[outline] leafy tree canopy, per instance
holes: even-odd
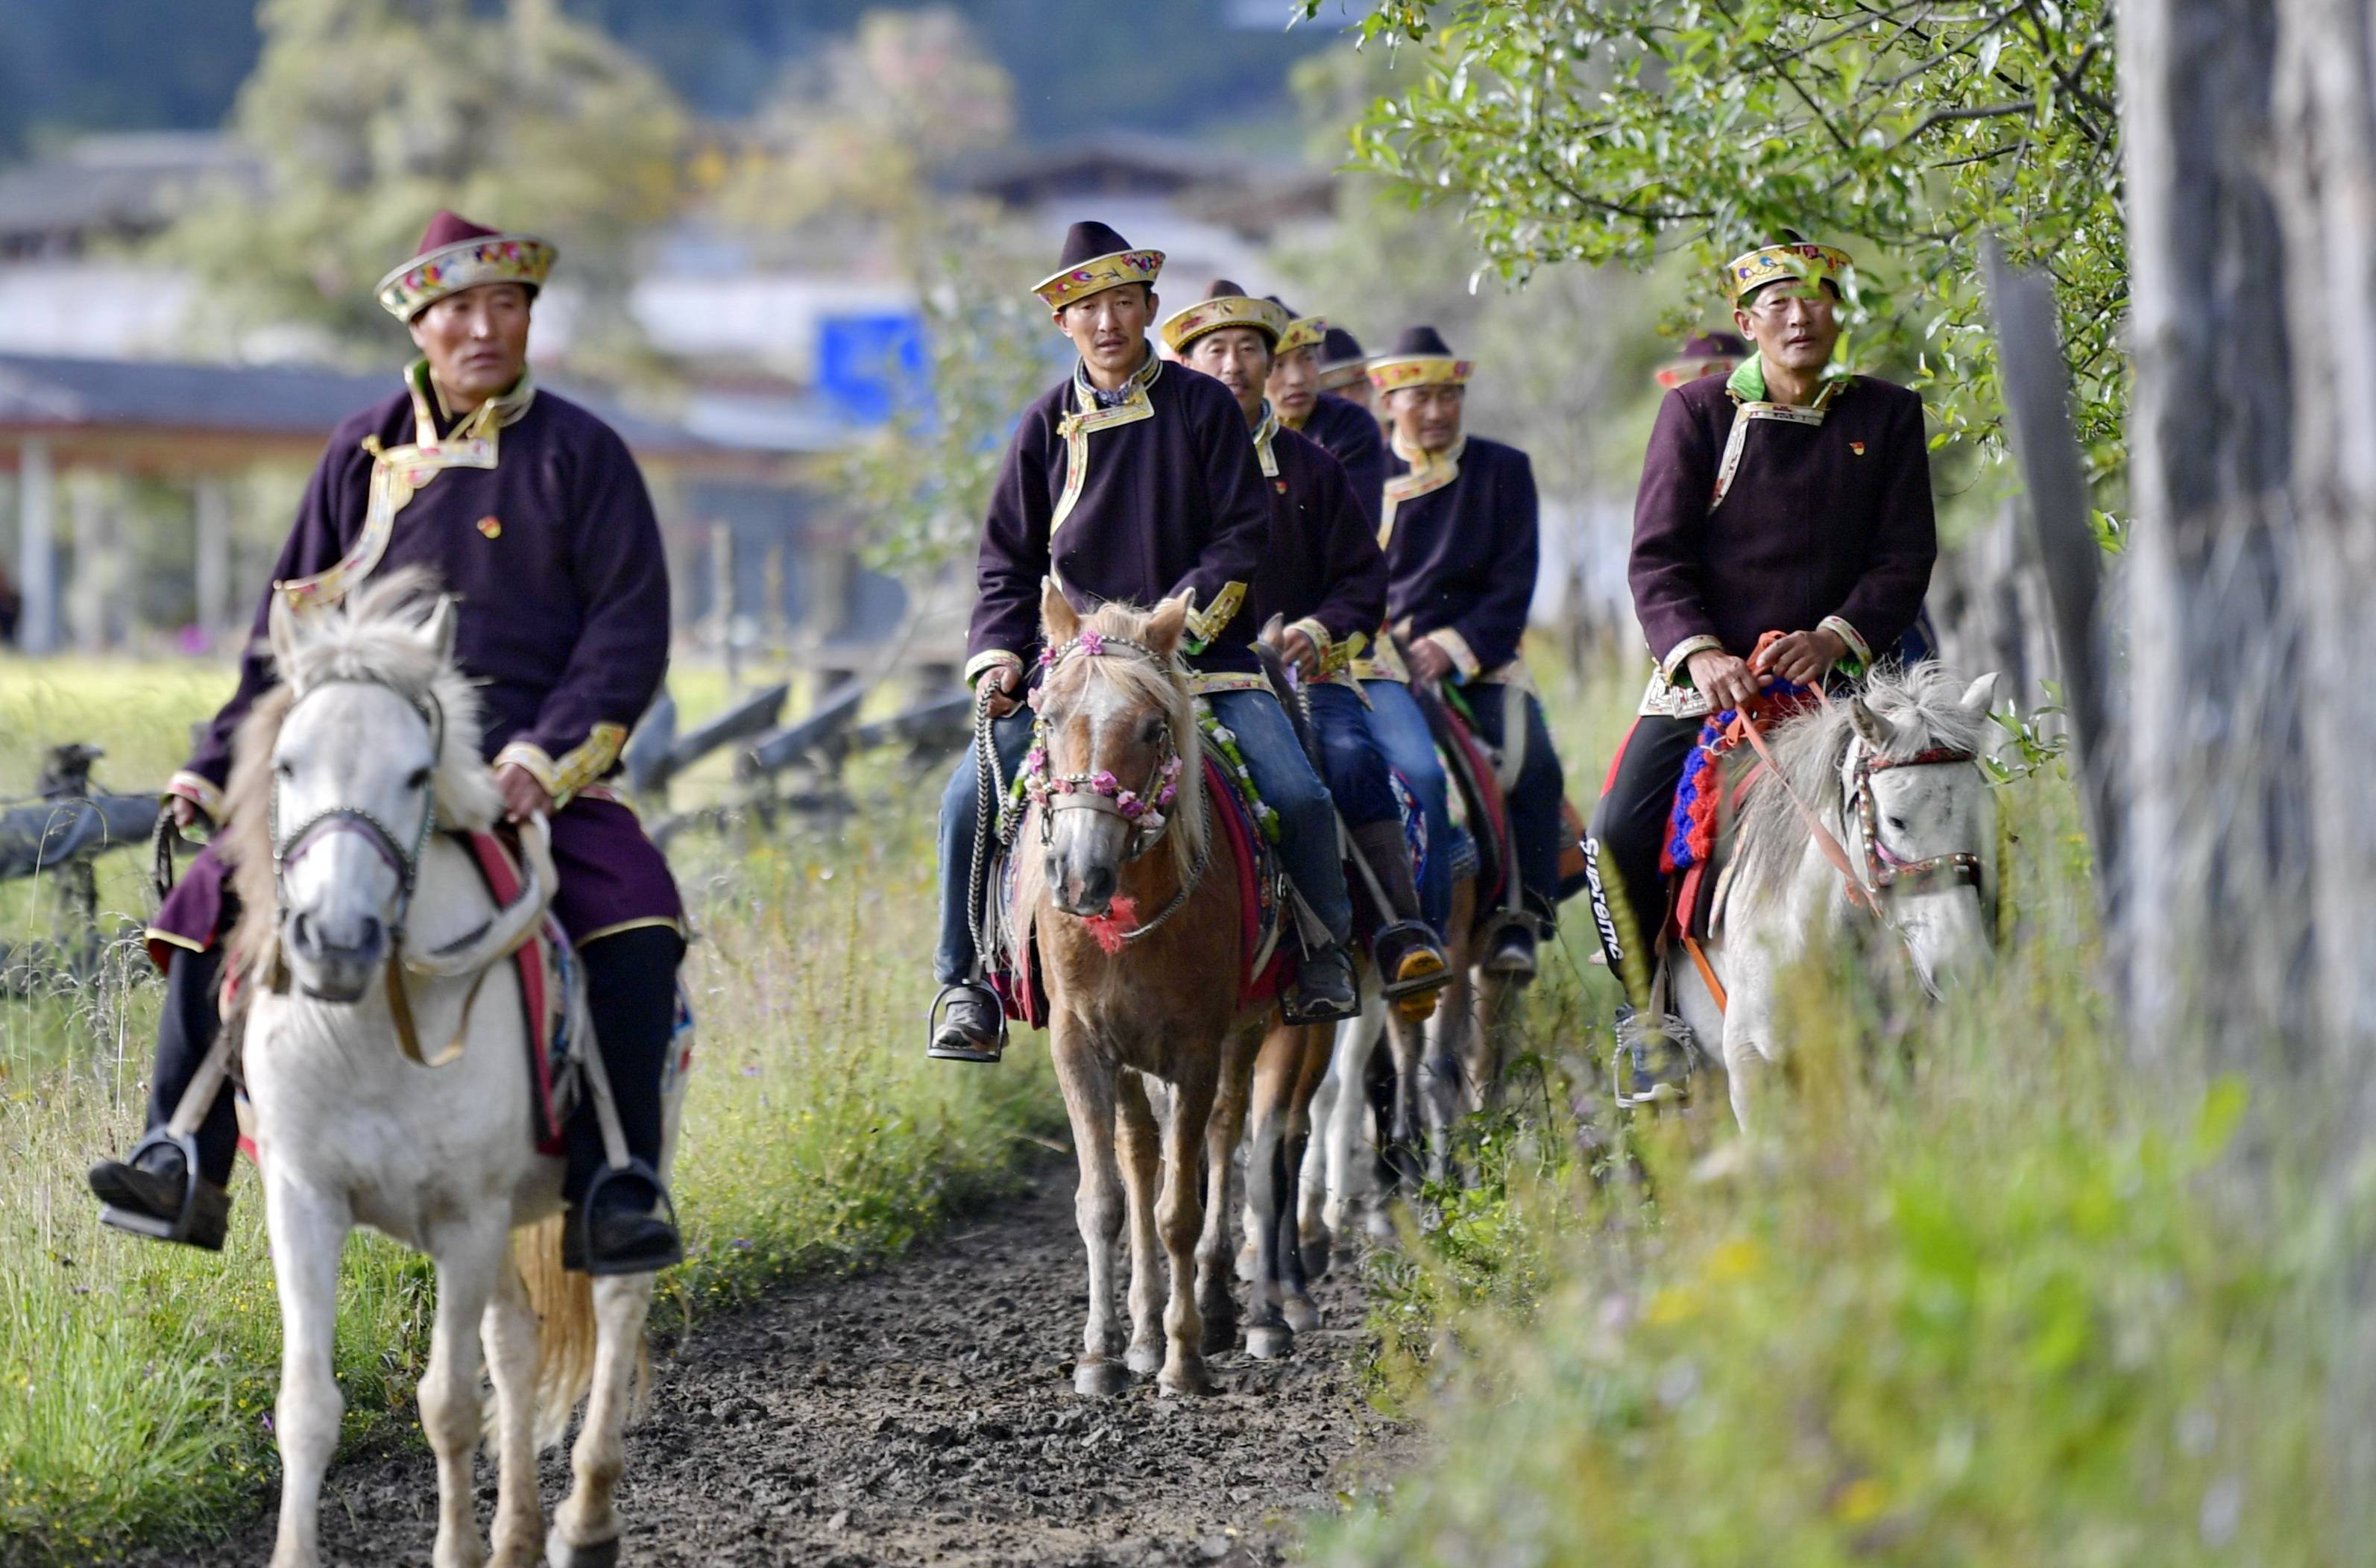
[[[213,327],[230,331],[296,321],[361,352],[386,353],[391,327],[370,296],[373,283],[409,254],[432,211],[447,205],[481,220],[545,234],[564,250],[571,279],[601,296],[624,279],[628,237],[668,216],[678,198],[683,119],[673,98],[654,73],[600,33],[559,14],[552,0],[511,0],[501,15],[481,15],[465,0],[265,0],[259,10],[266,48],[234,110],[234,128],[267,160],[268,182],[263,193],[215,192],[157,242],[162,252],[196,268]]]
[[[1562,260],[1644,267],[1680,250],[1705,271],[1707,309],[1721,306],[1716,272],[1726,258],[1793,229],[1858,255],[1844,364],[1902,369],[1926,392],[1941,445],[1964,437],[1993,441],[2002,408],[1978,277],[1980,238],[2000,235],[2013,259],[2052,275],[2073,378],[2078,422],[2100,475],[2119,467],[2126,372],[2117,335],[2128,299],[2109,0],[1384,0],[1359,28],[1360,43],[1393,49],[1403,84],[1376,101],[1352,132],[1353,162],[1385,176],[1412,201],[1455,203],[1494,266],[1515,280]]]

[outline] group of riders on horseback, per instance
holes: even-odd
[[[980,932],[1007,785],[1045,762],[1043,592],[1085,615],[1102,605],[1182,603],[1177,669],[1252,786],[1284,875],[1284,1017],[1316,1024],[1359,1012],[1352,885],[1370,890],[1367,957],[1385,995],[1420,1010],[1451,977],[1448,938],[1503,977],[1529,977],[1564,892],[1588,885],[1601,948],[1629,986],[1616,1092],[1629,1105],[1682,1096],[1688,1044],[1634,978],[1660,947],[1676,784],[1708,715],[1754,704],[1772,682],[1812,690],[1909,650],[1936,549],[1921,410],[1910,390],[1829,371],[1847,256],[1792,238],[1738,257],[1726,278],[1740,338],[1699,339],[1670,369],[1637,501],[1630,584],[1657,670],[1582,840],[1563,816],[1563,775],[1520,652],[1537,575],[1537,492],[1526,453],[1464,430],[1469,364],[1425,326],[1369,358],[1345,331],[1224,279],[1187,308],[1158,317],[1160,254],[1084,221],[1036,292],[1078,355],[1070,374],[1022,412],[984,521],[966,664],[982,734],[951,776],[941,816],[942,910],[930,1055],[997,1062],[1008,1007]],[[568,1265],[600,1275],[648,1274],[683,1255],[663,1182],[661,1086],[674,1028],[685,918],[668,864],[605,780],[667,670],[670,601],[660,536],[641,476],[619,436],[583,408],[537,387],[526,365],[531,308],[554,258],[549,246],[441,214],[378,294],[421,350],[399,391],[339,425],[308,487],[230,699],[168,790],[172,822],[189,831],[222,827],[234,735],[279,677],[264,640],[273,615],[332,606],[372,574],[423,567],[457,598],[455,659],[483,691],[485,755],[514,822],[549,821],[558,921],[581,966],[626,1159],[581,1114],[567,1135]],[[141,1234],[220,1248],[239,1128],[213,1055],[227,983],[223,939],[238,912],[228,835],[195,859],[159,912],[149,944],[167,979],[147,1139],[90,1173],[112,1220]],[[1445,707],[1502,760],[1507,886],[1472,933],[1448,931],[1459,837],[1439,740]],[[344,930],[298,918],[278,934],[317,974],[352,973],[358,993],[402,937],[369,920]],[[1059,779],[1068,803],[1155,822],[1181,787],[1175,776]],[[335,821],[270,824],[275,870],[328,833],[361,831],[397,862],[400,835],[334,812]],[[1057,889],[1059,909],[1109,909],[1111,872]]]

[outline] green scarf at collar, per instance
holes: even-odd
[[[1732,371],[1726,383],[1728,391],[1739,401],[1748,403],[1766,401],[1766,384],[1763,367],[1762,354],[1752,351]],[[1836,393],[1853,378],[1846,374],[1838,374],[1827,379],[1820,388],[1812,406],[1817,409],[1825,409]]]

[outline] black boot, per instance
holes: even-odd
[[[995,993],[977,982],[960,981],[944,988],[936,999],[929,1021],[928,1058],[993,1064],[1002,1060],[1006,1033],[1004,1011]]]
[[[1281,1004],[1286,1022],[1297,1025],[1337,1022],[1359,1015],[1360,1004],[1351,962],[1342,944],[1334,944],[1306,955],[1297,971],[1291,993]]]
[[[228,1183],[236,1156],[237,1123],[231,1094],[220,1092],[191,1139],[180,1140],[165,1130],[220,1029],[218,994],[223,954],[220,943],[204,952],[178,952],[169,966],[148,1114],[148,1134],[125,1160],[103,1160],[92,1166],[87,1178],[93,1192],[107,1206],[101,1219],[126,1233],[220,1251],[227,1235]]]
[[[683,1251],[671,1201],[658,1173],[662,1150],[664,1121],[660,1089],[674,1034],[676,971],[684,945],[671,927],[643,927],[604,936],[580,949],[595,1031],[630,1160],[624,1168],[610,1168],[594,1106],[582,1105],[568,1129],[569,1170],[565,1191],[573,1205],[564,1232],[564,1266],[599,1276],[652,1273],[682,1260]]]
[[[1373,939],[1372,956],[1384,996],[1409,1018],[1420,1021],[1433,1014],[1437,994],[1451,978],[1447,956],[1436,936],[1421,919],[1419,897],[1408,852],[1399,823],[1366,824],[1352,830],[1355,850],[1368,866],[1387,903],[1386,922]]]

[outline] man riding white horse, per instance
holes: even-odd
[[[979,595],[969,630],[967,674],[990,717],[1001,776],[1011,777],[1030,744],[1031,721],[1017,711],[1038,646],[1042,584],[1051,579],[1081,612],[1112,600],[1147,607],[1183,592],[1192,595],[1182,651],[1194,688],[1235,738],[1258,791],[1280,819],[1279,855],[1313,921],[1287,1011],[1302,1022],[1349,1016],[1359,1006],[1347,953],[1350,914],[1329,799],[1258,667],[1246,594],[1270,546],[1271,494],[1235,398],[1210,376],[1163,362],[1147,342],[1162,253],[1134,248],[1108,225],[1084,221],[1069,231],[1059,269],[1033,289],[1080,356],[1073,373],[1023,412],[992,494],[978,559]],[[941,814],[942,930],[934,968],[944,989],[935,1005],[927,1053],[946,1060],[997,1062],[1004,1035],[999,1000],[982,980],[973,928],[987,860],[976,835],[982,819],[978,763],[970,752],[954,772]]]
[[[336,602],[364,578],[408,565],[426,567],[458,598],[457,660],[483,689],[483,745],[513,821],[546,814],[560,882],[552,910],[580,952],[598,1039],[633,1163],[624,1174],[595,1184],[607,1161],[592,1116],[578,1116],[569,1134],[567,1261],[600,1275],[645,1273],[679,1261],[682,1249],[660,1179],[662,1074],[675,1023],[675,973],[683,950],[683,904],[666,862],[625,805],[600,785],[667,670],[670,603],[662,541],[642,477],[621,437],[588,411],[536,386],[526,364],[532,305],[555,257],[551,246],[437,213],[413,258],[383,279],[376,294],[422,350],[399,391],[339,425],[315,472],[257,618],[236,692],[207,728],[196,754],[168,786],[168,809],[182,828],[220,827],[234,731],[276,677],[264,638],[274,598],[301,612]],[[236,913],[226,861],[211,846],[196,859],[160,911],[149,944],[168,980],[148,1117],[151,1134],[128,1159],[95,1165],[89,1182],[121,1225],[143,1234],[216,1250],[224,1239],[237,1131],[230,1096],[219,1093],[196,1125],[195,1171],[166,1127],[217,1039],[223,944]],[[352,944],[366,963],[398,933],[323,932],[298,921],[282,936],[296,949]]]
[[[1167,319],[1161,330],[1165,342],[1187,365],[1215,377],[1237,398],[1273,495],[1271,546],[1251,597],[1256,624],[1283,620],[1282,654],[1301,671],[1328,791],[1386,906],[1373,944],[1376,971],[1389,996],[1414,997],[1439,990],[1449,977],[1445,952],[1421,918],[1414,869],[1384,753],[1370,724],[1370,711],[1350,671],[1350,657],[1376,634],[1385,612],[1386,564],[1345,468],[1320,443],[1288,427],[1268,400],[1274,344],[1291,342],[1295,327],[1306,328],[1299,353],[1316,352],[1321,328],[1315,321],[1294,322],[1276,299],[1257,299],[1223,279],[1198,303]]]
[[[1517,980],[1533,976],[1537,934],[1555,926],[1561,878],[1562,772],[1524,666],[1520,646],[1536,585],[1539,550],[1537,493],[1528,457],[1514,446],[1465,434],[1463,414],[1471,362],[1456,357],[1432,326],[1407,330],[1389,353],[1371,361],[1369,374],[1394,423],[1379,533],[1389,564],[1388,614],[1393,630],[1408,649],[1410,677],[1460,690],[1481,739],[1497,749],[1524,748],[1506,794],[1520,897],[1516,913],[1495,927],[1483,960],[1489,968]],[[1418,741],[1398,723],[1380,724],[1397,766]]]
[[[1727,374],[1681,378],[1662,402],[1640,481],[1629,576],[1638,619],[1657,666],[1594,815],[1586,849],[1597,926],[1612,973],[1629,977],[1618,1099],[1628,1107],[1684,1097],[1689,1053],[1676,1028],[1648,1010],[1667,900],[1660,859],[1680,778],[1706,716],[1753,702],[1776,678],[1804,687],[1859,673],[1916,624],[1937,551],[1922,408],[1917,393],[1875,377],[1832,373],[1846,254],[1793,238],[1739,255],[1726,269],[1736,326],[1756,349]]]

